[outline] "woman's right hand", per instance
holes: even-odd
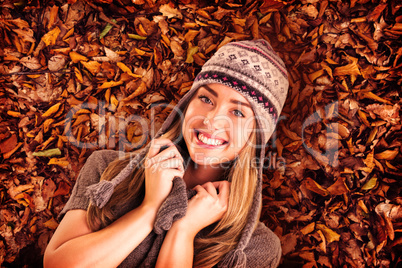
[[[184,172],[183,159],[176,146],[169,139],[159,138],[152,141],[144,163],[145,165],[145,196],[142,205],[147,205],[158,210],[160,206],[169,194],[172,188],[174,178],[177,177],[183,178]],[[169,147],[165,149],[161,151],[162,147]]]

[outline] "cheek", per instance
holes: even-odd
[[[194,112],[195,108],[194,110],[194,106],[191,101],[188,106],[184,115],[183,114],[184,118],[183,122],[184,126],[188,126],[188,122],[189,122],[191,117],[193,116]]]
[[[234,123],[232,132],[233,134],[233,139],[237,148],[241,148],[243,145],[245,138],[244,132],[243,125],[238,123]]]
[[[242,148],[245,146],[249,139],[251,131],[253,131],[254,127],[254,125],[252,122],[250,125],[250,123],[246,121],[244,122],[239,122],[239,123],[235,128],[235,137],[237,146]]]
[[[206,114],[205,107],[202,106],[204,105],[199,105],[195,104],[192,102],[190,102],[186,110],[186,112],[184,115],[184,123],[186,128],[192,126],[202,124],[206,116],[204,115]]]

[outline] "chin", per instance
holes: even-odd
[[[234,158],[233,159],[226,157],[219,157],[215,155],[209,155],[198,153],[194,153],[196,154],[190,154],[190,156],[192,160],[196,165],[203,166],[211,166],[219,168],[226,168],[231,165],[230,164]]]

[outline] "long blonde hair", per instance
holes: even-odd
[[[247,222],[248,215],[252,207],[252,203],[258,179],[258,173],[257,169],[252,162],[256,154],[255,143],[256,145],[256,134],[253,130],[246,145],[241,151],[228,172],[228,181],[231,182],[228,209],[224,216],[215,226],[210,232],[203,236],[196,236],[194,243],[194,266],[199,267],[211,267],[215,265],[231,250],[235,248],[240,239],[243,230]],[[145,196],[144,175],[144,165],[140,164],[123,182],[116,186],[113,194],[109,202],[101,209],[90,203],[87,213],[87,222],[91,229],[95,231],[105,227],[122,215],[113,215],[113,211],[117,206],[132,203],[134,199],[139,206]],[[127,165],[131,158],[131,154],[127,154],[125,159],[117,159],[110,163],[101,176],[101,180],[111,180]],[[181,121],[179,118],[166,132],[162,137],[174,140],[181,136]]]

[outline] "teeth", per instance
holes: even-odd
[[[216,145],[214,146],[222,145],[223,143],[223,141],[209,138],[205,137],[204,135],[200,133],[198,136],[198,139],[204,143],[210,145]]]

